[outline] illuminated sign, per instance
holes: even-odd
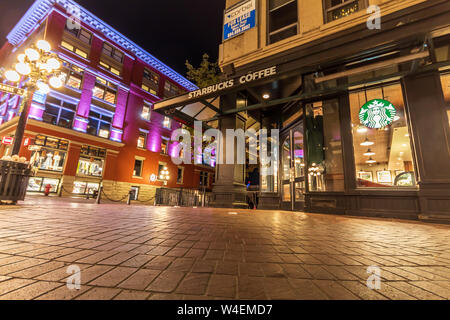
[[[244,2],[241,4],[233,7],[225,12],[224,23],[224,28],[223,41],[227,40],[241,34],[246,31],[250,30],[256,26],[256,0],[250,0]]]
[[[21,96],[25,95],[25,92],[27,92],[23,89],[8,85],[1,83],[0,84],[0,91],[1,91],[15,95],[21,95]]]
[[[391,124],[395,119],[397,113],[395,107],[388,101],[381,99],[374,99],[376,100],[371,100],[362,106],[359,113],[359,117],[362,125],[372,129],[380,129],[385,127]]]
[[[157,176],[154,174],[153,173],[150,177],[150,181],[153,182],[155,182],[157,180]]]
[[[12,145],[14,140],[14,138],[12,137],[6,136],[2,138],[2,144],[7,145]]]

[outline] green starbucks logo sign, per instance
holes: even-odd
[[[359,114],[360,122],[365,126],[372,129],[380,129],[385,127],[391,124],[394,120],[397,113],[395,107],[388,101],[381,99],[377,99],[369,101],[361,107]]]

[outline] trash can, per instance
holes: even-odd
[[[5,201],[9,201],[15,204],[20,200],[24,200],[29,180],[31,174],[31,170],[28,163],[24,163],[4,160],[0,160],[0,202]]]

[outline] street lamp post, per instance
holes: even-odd
[[[28,81],[25,83],[26,91],[21,107],[19,119],[15,133],[12,151],[12,155],[18,154],[20,150],[24,134],[27,118],[30,99],[32,99],[36,91],[44,94],[48,94],[50,90],[48,83],[55,88],[60,88],[63,84],[60,71],[61,63],[57,55],[51,52],[51,46],[46,40],[39,40],[36,44],[31,46],[18,56],[18,62],[15,66],[15,70],[9,70],[4,73],[7,80],[15,83],[19,82],[22,76],[27,77]]]

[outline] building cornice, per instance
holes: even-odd
[[[197,86],[192,83],[156,58],[126,37],[72,0],[36,0],[19,22],[7,36],[8,41],[15,46],[19,46],[26,38],[42,21],[53,9],[55,5],[59,5],[69,12],[74,8],[80,9],[80,20],[94,29],[100,32],[106,38],[133,53],[137,57],[149,65],[188,90],[196,90]]]

